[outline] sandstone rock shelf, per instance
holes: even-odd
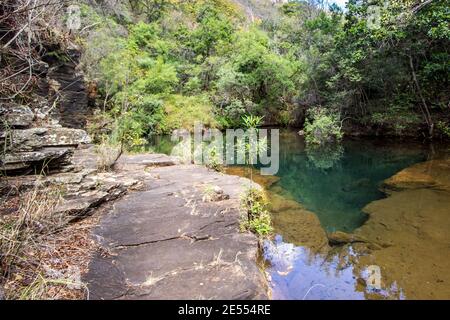
[[[263,299],[268,297],[267,288],[264,276],[257,266],[258,240],[254,234],[239,232],[239,195],[250,182],[246,179],[214,172],[200,166],[177,164],[175,159],[161,155],[122,156],[117,166],[124,172],[139,173],[144,185],[142,189],[128,194],[108,207],[99,225],[94,232],[103,249],[95,255],[90,264],[90,269],[84,280],[88,283],[90,299]],[[220,197],[205,197],[205,189],[220,193]]]

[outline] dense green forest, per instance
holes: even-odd
[[[81,29],[73,30],[70,36],[81,49],[83,75],[89,83],[97,111],[89,125],[90,134],[98,140],[125,141],[129,146],[141,144],[148,135],[166,133],[181,127],[192,128],[194,121],[200,121],[209,126],[223,129],[240,126],[243,115],[250,114],[263,117],[264,125],[297,127],[304,130],[306,136],[318,128],[335,138],[340,138],[343,134],[393,136],[425,138],[450,138],[449,72],[450,16],[448,0],[349,0],[343,9],[330,1],[208,0],[149,0],[103,1],[86,0],[79,3],[81,15]]]

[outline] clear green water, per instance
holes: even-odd
[[[423,146],[416,144],[394,143],[387,144],[377,140],[345,140],[342,145],[319,149],[310,149],[306,147],[303,139],[293,132],[286,132],[280,136],[280,169],[277,175],[280,179],[279,185],[284,189],[295,199],[317,215],[322,225],[328,232],[339,231],[350,232],[364,223],[366,216],[361,210],[365,205],[375,200],[382,198],[383,194],[379,190],[379,184],[402,169],[426,159],[426,150]]]

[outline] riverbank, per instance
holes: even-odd
[[[2,264],[3,299],[266,299],[269,295],[266,280],[258,266],[259,240],[254,234],[240,231],[240,196],[250,183],[247,179],[215,172],[202,166],[180,164],[175,158],[160,154],[122,155],[109,170],[104,171],[104,159],[95,146],[81,145],[73,149],[69,171],[50,174],[6,177],[2,179],[3,204],[0,213],[2,244],[5,254]],[[17,253],[23,258],[19,261],[13,258]],[[16,222],[22,225],[16,227],[7,227]]]

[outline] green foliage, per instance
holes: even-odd
[[[336,113],[323,108],[313,108],[309,110],[305,124],[304,130],[307,144],[320,145],[341,140],[343,136],[341,129],[340,117]]]
[[[253,103],[247,100],[243,102],[239,100],[233,100],[230,104],[220,110],[220,114],[218,116],[218,120],[221,126],[226,128],[233,127],[238,127],[241,123],[242,118],[249,110],[253,109]]]
[[[207,158],[206,167],[213,170],[218,172],[222,172],[224,168],[223,165],[223,161],[220,157],[220,153],[217,146],[215,145],[210,145],[208,146],[204,146],[205,149],[206,147],[207,153]]]
[[[295,81],[294,76],[297,64],[273,52],[270,46],[270,39],[265,33],[254,27],[248,30],[237,32],[234,37],[231,49],[229,62],[223,65],[218,72],[218,79],[216,85],[218,95],[217,100],[223,110],[225,108],[239,100],[243,106],[248,101],[253,101],[253,108],[246,112],[255,112],[259,110],[268,115],[277,113],[280,107],[291,101],[295,95]],[[229,122],[234,123],[235,119],[231,118]]]
[[[450,138],[450,125],[446,123],[443,121],[438,121],[437,124],[437,128],[441,133],[442,134],[448,138]]]
[[[448,50],[450,39],[448,7],[444,1],[434,1],[416,9],[414,0],[390,1],[386,7],[381,6],[384,1],[350,0],[345,11],[334,5],[328,11],[308,2],[290,2],[271,9],[266,20],[250,24],[243,19],[245,14],[234,1],[226,0],[196,0],[187,2],[174,0],[137,0],[120,4],[120,10],[98,11],[87,5],[82,5],[83,24],[90,26],[87,36],[78,40],[84,46],[83,65],[89,78],[97,82],[107,110],[126,130],[136,130],[134,136],[142,138],[151,133],[167,132],[178,127],[192,128],[194,121],[198,120],[219,128],[238,127],[244,114],[264,115],[266,122],[284,125],[302,125],[306,113],[305,131],[313,144],[323,140],[339,140],[342,135],[339,115],[344,115],[352,121],[378,126],[381,131],[400,135],[421,127],[420,121],[433,130],[435,114],[447,114],[448,110],[439,106],[448,105],[449,91],[450,58]],[[378,25],[371,25],[369,5],[380,5],[380,19]],[[314,114],[321,109],[337,111]],[[264,7],[251,1],[251,7]]]
[[[230,42],[233,31],[233,27],[230,20],[225,15],[220,13],[214,6],[207,4],[201,8],[197,16],[197,21],[199,25],[192,33],[190,41],[190,44],[196,54],[202,58],[205,58],[213,54],[216,49],[216,46],[223,46]]]
[[[344,147],[340,144],[336,144],[328,143],[320,145],[314,144],[307,144],[305,149],[306,153],[308,159],[310,164],[314,167],[320,170],[326,170],[334,167],[342,158],[344,154]]]
[[[390,104],[386,110],[379,111],[375,111],[371,114],[370,118],[370,122],[382,128],[386,133],[401,136],[407,128],[412,128],[417,127],[420,123],[420,115],[410,109],[409,104],[407,100],[402,102],[397,100],[397,101]]]
[[[267,200],[264,194],[264,192],[259,189],[253,187],[249,187],[241,196],[241,222],[240,224],[241,230],[248,230],[256,234],[261,237],[266,237],[272,234],[273,230],[271,223],[271,219],[270,215],[267,210]]]
[[[250,114],[242,117],[243,124],[247,129],[256,128],[261,125],[262,121],[264,117],[262,116],[257,116]]]
[[[180,95],[169,95],[164,102],[165,113],[166,115],[164,121],[164,131],[169,132],[174,129],[181,128],[192,130],[195,122],[199,122],[208,127],[216,127],[216,120],[214,119],[213,106],[206,95],[190,96],[188,97]]]

